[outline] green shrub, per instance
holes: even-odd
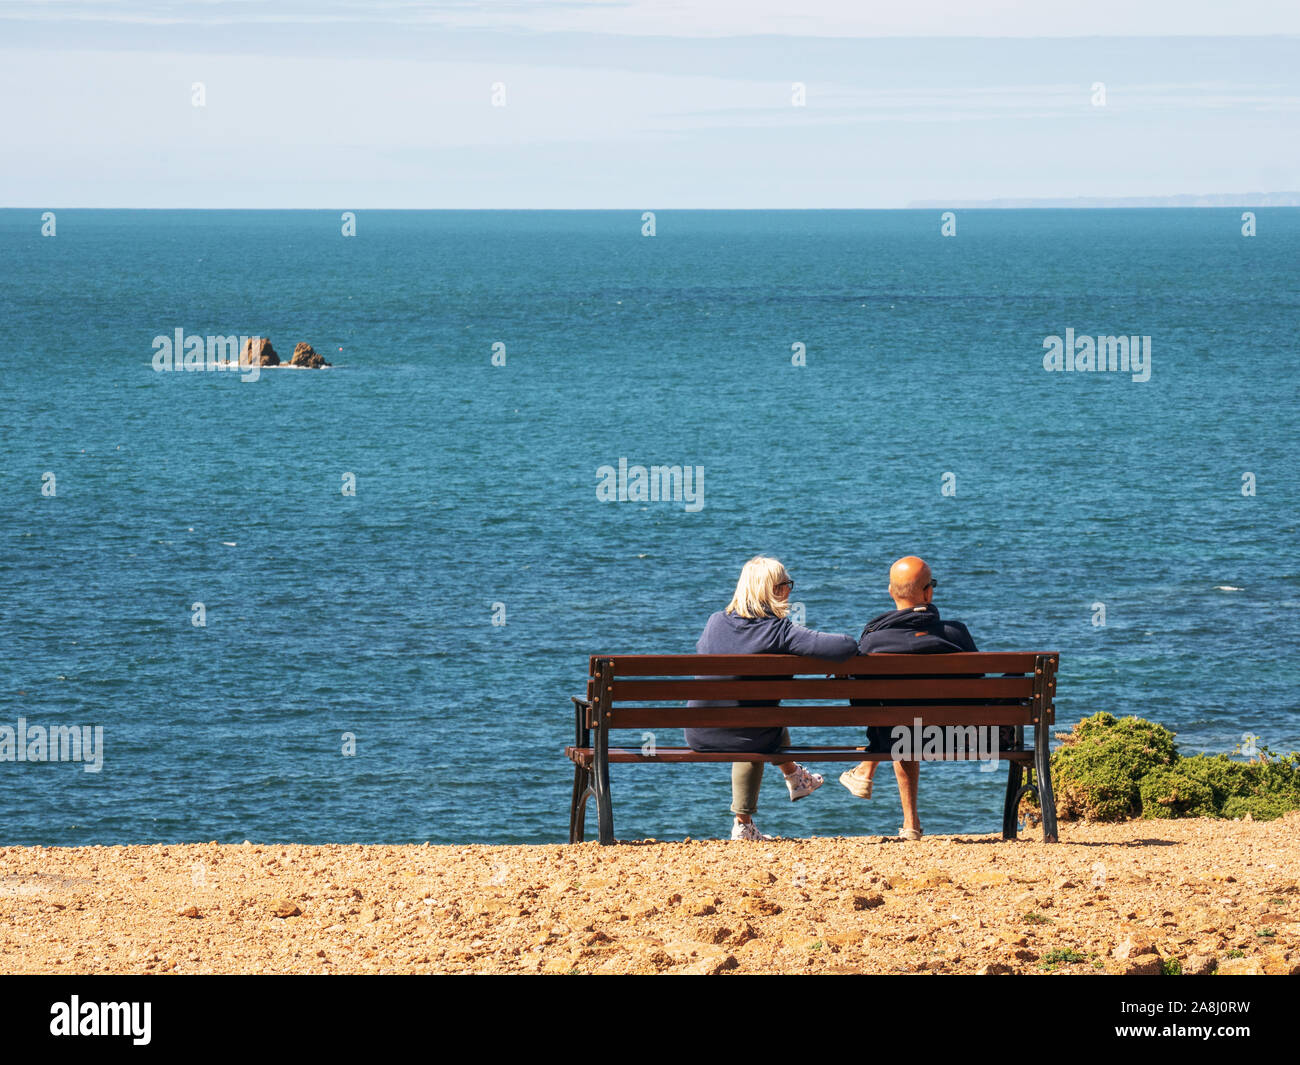
[[[1174,734],[1162,726],[1133,716],[1118,719],[1104,711],[1078,722],[1051,759],[1059,820],[1119,821],[1135,817],[1164,818],[1195,816],[1271,820],[1300,807],[1300,752],[1281,757],[1261,746],[1256,759],[1245,763],[1223,754],[1180,757],[1174,745]]]
[[[1162,726],[1134,717],[1119,719],[1108,713],[1101,712],[1079,722],[1052,757],[1053,781],[1057,796],[1058,817],[1065,820],[1120,821],[1137,815],[1141,812],[1140,780],[1152,769],[1172,763],[1177,756],[1173,734]]]
[[[1178,768],[1189,776],[1211,788],[1215,810],[1219,810],[1227,800],[1235,796],[1244,796],[1250,794],[1251,784],[1250,764],[1232,759],[1226,754],[1209,755],[1200,754],[1178,759]]]
[[[1253,820],[1260,821],[1274,820],[1297,808],[1295,801],[1288,801],[1283,797],[1254,795],[1243,797],[1234,797],[1228,800],[1222,808],[1219,816],[1230,819],[1244,818],[1248,813]]]
[[[1049,951],[1043,959],[1044,964],[1071,964],[1080,963],[1086,960],[1082,954],[1069,948],[1057,948]]]
[[[1250,790],[1255,796],[1276,798],[1287,810],[1300,808],[1300,753],[1294,752],[1284,757],[1275,755],[1266,748],[1261,748],[1263,761],[1248,763],[1254,771]]]
[[[1188,816],[1216,816],[1217,812],[1212,787],[1184,771],[1180,762],[1172,766],[1158,766],[1143,777],[1139,783],[1142,817],[1147,818],[1172,818]]]

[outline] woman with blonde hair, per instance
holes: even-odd
[[[852,636],[815,632],[789,621],[789,596],[795,585],[783,565],[775,559],[757,555],[745,564],[730,603],[724,610],[711,615],[697,644],[697,654],[792,654],[843,660],[857,654],[857,644]],[[787,728],[685,728],[687,746],[697,751],[749,753],[770,753],[791,745]],[[764,768],[763,762],[733,762],[732,767],[733,815],[732,840],[760,840],[774,838],[760,833],[753,822]],[[825,779],[792,761],[780,764],[792,802],[810,794],[822,785]],[[738,705],[734,702],[692,702],[688,706]],[[740,705],[779,705],[775,702],[757,701]]]

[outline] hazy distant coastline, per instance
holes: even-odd
[[[1025,208],[1094,208],[1153,207],[1287,207],[1300,206],[1300,191],[1260,193],[1185,194],[1161,196],[1045,198],[1003,198],[987,200],[925,200],[908,202],[907,209],[949,209],[972,208],[1016,209]]]

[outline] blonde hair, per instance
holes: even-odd
[[[788,602],[778,600],[776,592],[777,586],[790,579],[785,568],[777,559],[757,555],[744,565],[732,599],[725,609],[726,613],[746,618],[756,618],[768,616],[783,618],[787,616],[790,608]]]

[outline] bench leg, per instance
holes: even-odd
[[[1038,794],[1043,823],[1043,841],[1051,844],[1059,841],[1054,797],[1050,774],[1049,730],[1040,722],[1035,728],[1035,774]]]
[[[1016,840],[1018,831],[1018,811],[1022,790],[1021,785],[1023,774],[1020,762],[1008,762],[1008,774],[1004,806],[1003,825],[1003,840]]]
[[[595,755],[595,764],[593,772],[593,789],[597,804],[598,824],[598,839],[603,846],[614,843],[614,835],[607,749],[604,744],[600,743],[598,738]]]
[[[580,765],[575,765],[575,772],[570,817],[570,844],[583,842],[585,834],[585,813],[587,800],[593,793],[591,786],[590,771]]]

